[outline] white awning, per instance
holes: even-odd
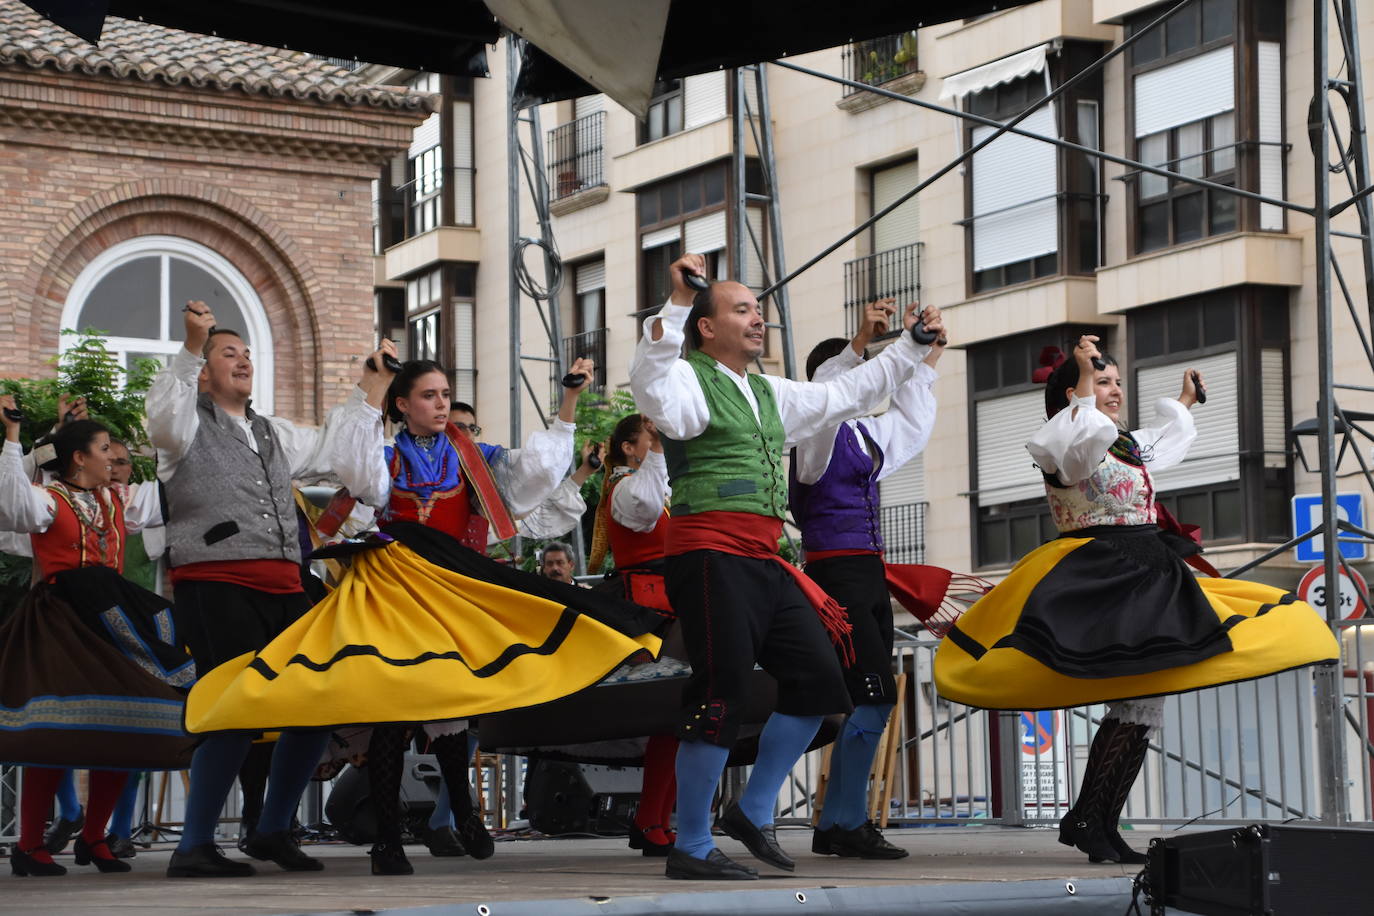
[[[960,100],[965,96],[1036,73],[1044,72],[1049,45],[1041,45],[944,78],[938,100]]]

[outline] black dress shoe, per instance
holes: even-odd
[[[487,830],[481,816],[475,811],[471,811],[467,817],[459,822],[456,827],[456,833],[462,845],[471,857],[478,860],[489,858],[494,854],[494,842]]]
[[[879,860],[893,860],[908,857],[908,851],[892,844],[884,838],[872,821],[867,821],[859,827],[851,830],[835,825],[826,832],[827,853],[843,857]],[[813,851],[816,851],[816,843],[813,838]]]
[[[640,850],[642,855],[646,857],[666,857],[674,847],[673,842],[661,843],[654,842],[638,827],[631,824],[628,843],[630,849]]]
[[[771,824],[760,827],[753,824],[742,811],[737,802],[731,802],[719,819],[718,825],[726,835],[743,843],[755,857],[771,865],[790,872],[795,870],[795,862],[783,852],[777,842],[775,825]]]
[[[23,852],[15,845],[10,856],[11,871],[14,876],[29,876],[38,877],[61,876],[67,874],[67,869],[59,864],[50,861],[46,862],[36,860],[31,854]]]
[[[412,875],[414,871],[413,867],[406,857],[402,846],[398,843],[373,845],[369,853],[371,860],[371,874],[378,876]]]
[[[212,842],[195,847],[187,852],[173,851],[167,869],[167,877],[196,877],[213,878],[246,877],[254,875],[256,871],[251,864],[228,859]]]
[[[69,820],[59,817],[44,834],[43,846],[50,853],[55,855],[64,851],[72,837],[83,828],[85,819],[84,809],[75,820]]]
[[[818,827],[813,829],[813,835],[811,848],[812,854],[823,855],[828,855],[832,854],[830,839],[834,827],[828,828],[820,828]]]
[[[705,859],[699,859],[674,848],[668,854],[665,869],[665,876],[671,879],[696,880],[758,880],[758,873],[753,868],[733,861],[718,849],[713,848]]]
[[[1143,865],[1148,863],[1148,856],[1133,849],[1120,834],[1119,830],[1114,827],[1104,831],[1109,845],[1117,855],[1119,864]]]
[[[431,855],[437,857],[459,857],[467,855],[467,850],[463,845],[453,828],[447,825],[437,829],[429,828],[424,832],[424,841]]]
[[[103,840],[93,845],[88,845],[84,838],[78,835],[74,847],[75,864],[82,866],[94,863],[101,873],[117,873],[128,872],[132,869],[129,864],[115,857]]]
[[[130,838],[122,837],[118,837],[112,834],[107,834],[105,841],[112,854],[118,858],[123,859],[134,858],[137,854],[135,846]]]
[[[323,863],[303,853],[289,831],[279,831],[266,834],[254,833],[243,846],[243,851],[248,855],[259,860],[273,861],[286,871],[318,871],[324,868]]]

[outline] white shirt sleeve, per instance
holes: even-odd
[[[579,487],[570,476],[565,478],[546,499],[519,521],[518,528],[521,536],[544,539],[561,537],[573,529],[580,521],[587,508]]]
[[[561,482],[568,477],[573,458],[573,436],[576,426],[555,416],[548,429],[536,430],[528,435],[523,448],[504,450],[492,467],[494,477],[510,514],[515,518],[527,515],[553,494]]]
[[[55,499],[45,489],[30,482],[24,470],[22,445],[6,439],[0,452],[0,529],[21,534],[40,533],[48,529],[56,515]]]
[[[661,452],[649,451],[639,469],[623,478],[616,484],[612,492],[611,514],[615,521],[624,526],[638,532],[651,532],[657,524],[671,495],[665,457]]]
[[[379,510],[387,507],[393,482],[385,459],[382,411],[367,403],[365,393],[356,387],[332,419],[332,433],[324,444],[326,461],[350,495],[364,504]]]
[[[1088,477],[1099,465],[1119,435],[1116,425],[1107,415],[1097,410],[1095,397],[1079,398],[1075,396],[1039,430],[1026,446],[1035,463],[1046,474],[1056,474],[1063,485],[1070,486]]]
[[[831,459],[838,426],[833,429],[823,431],[798,443],[796,447],[795,465],[799,482],[807,485],[814,484],[825,472]],[[859,354],[855,353],[851,345],[846,345],[837,355],[823,362],[816,370],[812,377],[813,382],[822,383],[837,377],[841,374],[862,364],[864,360]]]
[[[205,361],[182,347],[177,350],[170,363],[154,377],[145,399],[147,429],[150,441],[157,451],[157,473],[160,480],[167,481],[172,478],[180,461],[193,442],[198,428],[197,399],[197,378]]]
[[[125,529],[130,533],[163,526],[165,522],[162,512],[158,481],[149,481],[131,485],[128,490],[129,495],[125,508]]]
[[[884,461],[877,478],[880,481],[899,469],[925,450],[930,440],[937,412],[937,404],[933,389],[937,375],[935,369],[922,361],[911,378],[894,393],[889,409],[881,415],[862,421],[870,436],[883,453]]]
[[[870,412],[910,379],[930,348],[917,345],[908,334],[904,334],[886,347],[878,356],[824,383],[801,382],[769,375],[764,376],[774,391],[789,446],[829,430],[832,436],[839,423]]]
[[[709,424],[709,410],[699,380],[689,364],[680,358],[684,335],[683,326],[691,308],[668,303],[643,323],[643,335],[637,344],[630,368],[630,384],[636,405],[642,413],[650,418],[664,435],[679,441],[689,440],[701,434]],[[655,321],[662,325],[663,333],[658,341],[650,339]]]
[[[1194,419],[1190,411],[1178,400],[1166,397],[1158,399],[1155,406],[1156,426],[1143,428],[1132,433],[1140,447],[1143,460],[1152,471],[1160,471],[1177,466],[1184,460],[1197,435]]]

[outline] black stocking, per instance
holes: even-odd
[[[381,846],[401,846],[400,786],[403,773],[407,729],[394,726],[378,726],[373,729],[368,749],[367,763],[370,797],[376,823],[376,845]]]

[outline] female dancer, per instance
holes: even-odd
[[[482,556],[489,522],[500,539],[514,535],[514,524],[482,449],[449,421],[450,391],[443,369],[431,362],[411,362],[396,377],[366,368],[360,388],[342,411],[332,464],[352,495],[382,512],[385,536],[355,553],[352,568],[337,589],[262,651],[217,667],[188,700],[187,722],[192,731],[365,723],[426,723],[450,794],[460,840],[476,858],[491,855],[491,840],[470,802],[463,718],[547,702],[594,683],[627,658],[660,647],[651,631],[662,622],[658,613],[500,565]],[[399,819],[386,813],[378,825],[386,832],[372,852],[374,874],[403,874],[411,871],[399,844]],[[376,800],[395,798],[401,767],[396,747],[374,745],[377,787]],[[383,448],[382,405],[404,424],[391,448]],[[557,480],[538,493],[513,486],[504,493],[538,504]],[[372,358],[375,365],[395,351],[389,340]]]
[[[662,575],[667,516],[665,507],[671,494],[662,444],[652,421],[638,413],[626,416],[616,425],[610,440],[606,475],[598,508],[589,569],[599,569],[609,546],[627,599],[671,614]],[[641,848],[643,856],[668,856],[675,836],[669,825],[675,796],[675,761],[678,741],[671,732],[649,736],[645,750],[642,792],[630,838],[630,848]],[[665,646],[665,654],[686,655],[681,649],[674,653]]]
[[[195,680],[194,664],[177,647],[166,602],[121,577],[126,536],[160,515],[155,497],[126,506],[124,487],[111,484],[112,459],[109,432],[90,419],[66,423],[54,438],[56,479],[47,488],[30,484],[23,469],[18,422],[5,415],[6,439],[0,459],[0,528],[29,533],[41,581],[0,630],[0,705],[13,715],[0,732],[0,759],[38,765],[25,767],[20,807],[20,839],[10,858],[14,875],[52,876],[66,873],[42,845],[42,826],[64,771],[51,765],[92,767],[84,826],[74,848],[77,865],[95,864],[101,872],[126,872],[131,866],[112,855],[103,830],[127,779],[126,771],[100,768],[185,767],[192,745],[181,729],[182,689]],[[0,397],[0,407],[14,409],[13,397]]]
[[[936,654],[936,686],[948,699],[989,709],[1044,709],[1111,701],[1092,746],[1076,802],[1061,822],[1060,841],[1087,854],[1092,862],[1144,863],[1146,857],[1130,848],[1118,833],[1118,819],[1144,759],[1150,731],[1162,723],[1163,695],[1262,676],[1304,665],[1335,662],[1340,650],[1327,624],[1308,605],[1276,588],[1242,580],[1194,577],[1182,558],[1197,546],[1161,529],[1150,472],[1179,465],[1196,435],[1190,410],[1202,390],[1200,374],[1185,370],[1181,395],[1156,404],[1160,426],[1128,433],[1120,426],[1124,401],[1118,366],[1098,351],[1096,336],[1084,335],[1074,349],[1074,357],[1052,370],[1045,389],[1047,422],[1026,447],[1045,476],[1047,496],[1060,537],[1024,556],[1004,581],[971,608],[950,631]]]

